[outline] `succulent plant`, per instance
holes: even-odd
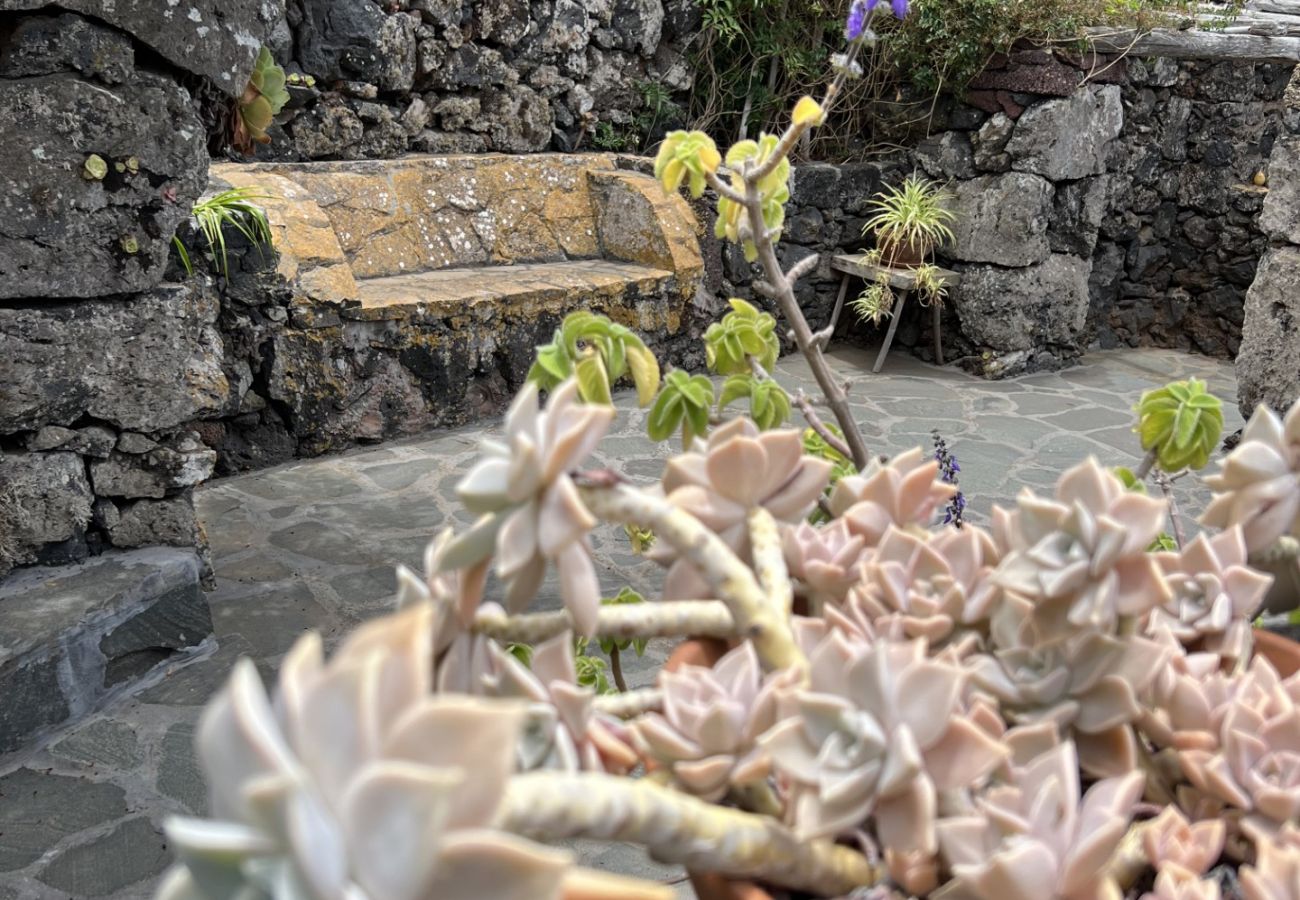
[[[710,413],[714,400],[713,383],[704,375],[691,375],[684,370],[676,369],[671,371],[664,377],[662,386],[651,407],[647,420],[647,432],[652,441],[666,440],[680,429],[682,434],[682,445],[684,450],[690,449],[698,438],[703,438],[708,431]]]
[[[1281,421],[1266,405],[1258,407],[1243,430],[1240,443],[1222,462],[1218,473],[1205,479],[1215,494],[1201,517],[1202,523],[1226,529],[1234,525],[1242,526],[1246,548],[1252,556],[1265,551],[1282,535],[1300,536],[1300,404],[1299,400]]]
[[[1186,381],[1173,382],[1161,388],[1145,392],[1136,407],[1139,419],[1137,427],[1142,449],[1155,454],[1155,461],[1165,472],[1176,473],[1185,469],[1199,470],[1207,464],[1222,432],[1223,422],[1221,403],[1217,397],[1207,392],[1205,382],[1193,378]]]
[[[730,298],[729,303],[732,310],[706,329],[704,337],[707,363],[710,369],[721,375],[750,374],[751,370],[749,359],[753,358],[763,369],[770,372],[775,365],[780,349],[779,340],[776,333],[776,319],[769,313],[761,312],[751,304],[738,298]]]
[[[524,666],[515,656],[495,645],[490,645],[495,669],[485,679],[486,692],[492,696],[524,700],[528,703],[528,712],[518,743],[519,768],[524,771],[547,768],[569,771],[608,771],[624,774],[637,763],[638,757],[629,745],[620,738],[612,724],[592,710],[596,691],[578,685],[571,633],[564,632],[537,646],[533,651],[530,666]]]
[[[432,606],[419,604],[358,628],[326,663],[318,634],[302,636],[283,660],[273,707],[251,660],[241,660],[199,721],[196,739],[198,760],[209,787],[214,821],[171,819],[165,829],[181,864],[169,875],[161,895],[168,898],[257,896],[425,898],[558,898],[569,856],[489,829],[511,768],[524,710],[520,704],[431,695],[430,657]]]
[[[1105,866],[1125,834],[1133,805],[1141,795],[1145,779],[1139,772],[1097,781],[1080,797],[1079,769],[1073,744],[1067,741],[1015,770],[1010,781],[987,790],[976,800],[976,814],[941,820],[938,826],[939,842],[960,893],[984,900],[1035,900],[1119,896],[1118,888],[1106,884]]]
[[[771,241],[779,240],[784,221],[785,205],[790,199],[789,185],[790,165],[788,158],[782,157],[770,172],[757,183],[763,222]],[[758,249],[747,213],[743,205],[723,195],[718,202],[718,217],[715,227],[715,236],[741,245],[746,260],[753,263],[758,257]],[[779,139],[776,135],[762,134],[758,140],[743,140],[730,147],[724,159],[732,172],[731,187],[743,196],[746,189],[743,173],[746,166],[763,166],[777,150]]]
[[[554,390],[569,378],[576,378],[581,399],[588,403],[612,404],[611,387],[626,375],[630,375],[636,388],[640,405],[649,405],[659,388],[660,372],[657,359],[632,330],[601,315],[581,310],[568,314],[554,334],[552,343],[537,347],[536,358],[526,377],[545,390]]]
[[[973,655],[965,661],[974,685],[996,698],[1011,722],[1051,721],[1074,739],[1082,768],[1096,775],[1115,775],[1131,770],[1136,764],[1136,748],[1129,724],[1142,715],[1139,695],[1154,681],[1169,651],[1158,642],[1133,635],[1117,636],[1097,631],[1083,631],[1063,642],[1042,645],[1035,640],[1032,624],[1033,607],[1026,600],[1006,597],[992,620],[989,638],[990,653]]]
[[[289,100],[284,70],[277,64],[267,48],[262,46],[256,59],[254,69],[238,105],[238,111],[234,121],[233,145],[243,153],[252,153],[254,143],[267,144],[271,138],[265,133],[274,118]]]
[[[714,430],[703,452],[686,453],[670,460],[663,475],[663,489],[669,501],[697,517],[744,558],[748,558],[747,512],[756,507],[766,508],[778,522],[795,523],[802,521],[823,491],[832,464],[803,456],[800,432],[792,430],[760,431],[747,419],[736,419]],[[677,557],[672,548],[660,542],[648,554],[659,562],[672,564],[664,585],[664,599],[708,596],[705,580],[685,559]]]
[[[507,584],[506,606],[516,612],[536,594],[546,570],[547,559],[556,563],[565,604],[581,634],[590,635],[595,627],[600,601],[599,584],[585,535],[596,522],[584,506],[568,473],[590,454],[609,426],[614,411],[606,406],[578,404],[576,381],[564,382],[550,397],[545,411],[539,411],[537,385],[528,383],[511,406],[505,420],[505,444],[484,442],[484,459],[456,486],[459,497],[468,509],[482,515],[477,524],[447,545],[440,558],[441,569],[472,568],[495,551],[497,575]]]
[[[854,535],[843,520],[837,520],[828,524],[815,527],[804,521],[783,531],[783,545],[787,567],[791,575],[801,580],[807,589],[822,599],[842,600],[850,588],[861,576],[857,566],[863,555],[866,541],[859,535]]]
[[[1181,552],[1161,552],[1157,557],[1171,596],[1164,605],[1153,610],[1148,618],[1147,631],[1167,630],[1185,645],[1198,644],[1200,649],[1216,653],[1228,660],[1240,659],[1249,653],[1252,642],[1250,620],[1259,608],[1271,583],[1271,578],[1246,566],[1246,549],[1240,528],[1234,527],[1211,537],[1199,533]]]
[[[934,645],[946,640],[957,625],[972,625],[985,622],[1001,593],[988,579],[998,559],[997,549],[988,533],[969,525],[960,530],[950,529],[922,536],[890,527],[862,567],[862,577],[852,590],[874,618],[877,632],[899,638],[924,637]]]
[[[1217,746],[1202,745],[1180,750],[1177,757],[1188,779],[1203,793],[1250,814],[1252,822],[1265,829],[1300,819],[1300,674],[1283,681],[1269,662],[1256,656],[1247,672],[1233,679],[1231,696],[1212,707],[1209,720]]]
[[[1219,858],[1223,851],[1226,835],[1226,825],[1222,820],[1212,819],[1190,823],[1176,806],[1168,806],[1155,818],[1146,823],[1142,833],[1143,848],[1147,859],[1153,868],[1162,870],[1172,865],[1194,876],[1204,875]]]
[[[1290,839],[1255,833],[1255,861],[1253,866],[1243,866],[1238,873],[1243,900],[1300,900],[1300,845],[1294,840],[1295,833],[1293,825],[1290,829]]]
[[[1161,867],[1156,876],[1152,890],[1143,894],[1140,900],[1220,900],[1221,892],[1217,881],[1210,879],[1202,879],[1199,875],[1171,862]]]
[[[1018,498],[1015,513],[995,512],[995,528],[1009,549],[993,576],[994,582],[1011,593],[1032,601],[1032,620],[1038,642],[1062,641],[1082,630],[1114,631],[1121,618],[1137,619],[1171,598],[1156,560],[1145,551],[1159,533],[1167,512],[1165,502],[1125,490],[1120,481],[1091,458],[1063,474],[1057,484],[1054,499],[1044,499],[1026,489]]]
[[[957,491],[956,487],[939,480],[939,462],[928,458],[919,447],[892,458],[887,464],[874,461],[859,474],[844,477],[837,482],[831,494],[829,505],[834,515],[847,521],[853,532],[864,537],[869,547],[874,547],[891,525],[903,529],[928,526],[938,508],[942,507]]]
[[[798,673],[790,669],[764,675],[752,645],[744,643],[724,655],[712,667],[685,665],[674,671],[661,673],[658,683],[664,694],[663,713],[650,713],[636,721],[631,729],[637,745],[649,758],[666,767],[681,789],[709,800],[720,800],[730,787],[746,785],[766,776],[768,768],[764,755],[758,751],[757,738],[777,720],[777,693],[798,684]]]
[[[1004,761],[1007,750],[966,715],[960,699],[966,675],[955,665],[926,657],[925,641],[859,643],[833,629],[810,656],[809,687],[789,696],[789,713],[760,739],[781,778],[789,785],[789,817],[799,833],[808,837],[839,834],[873,824],[879,843],[897,857],[903,871],[918,876],[928,868],[917,863],[934,855],[936,849],[935,824],[937,796],[976,785]],[[909,890],[925,890],[924,884],[912,883]]]

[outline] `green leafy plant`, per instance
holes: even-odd
[[[778,427],[788,421],[791,413],[791,405],[788,393],[772,378],[757,378],[750,373],[731,375],[724,381],[718,401],[719,408],[725,407],[739,398],[749,398],[750,404],[749,416],[761,430],[770,430]]]
[[[763,223],[772,242],[779,241],[783,226],[786,204],[790,198],[789,185],[790,164],[788,157],[782,155],[768,173],[756,182]],[[745,168],[762,169],[778,151],[779,139],[776,135],[762,134],[758,140],[744,140],[733,145],[726,155],[725,161],[732,174],[732,190],[743,194],[746,187],[742,172]],[[719,198],[715,236],[741,245],[745,259],[751,263],[758,258],[758,249],[743,203],[724,195]]]
[[[262,247],[272,245],[272,232],[265,210],[254,201],[270,198],[255,187],[245,186],[224,190],[209,198],[197,202],[192,209],[192,214],[205,240],[212,259],[223,277],[229,277],[228,260],[224,230],[228,225],[242,235],[261,252]],[[173,235],[173,245],[186,272],[192,276],[194,269],[188,249],[178,235]]]
[[[639,403],[643,406],[649,404],[659,389],[660,373],[657,359],[636,333],[605,316],[578,310],[566,316],[550,343],[538,348],[535,361],[526,378],[546,390],[552,390],[569,377],[576,376],[580,396],[587,403],[612,404],[611,387],[626,375],[630,376],[637,390]]]
[[[600,695],[616,693],[616,688],[610,683],[608,672],[609,667],[606,659],[586,654],[590,640],[578,636],[574,641],[574,660],[577,685],[594,689]]]
[[[885,265],[895,265],[895,259],[907,252],[920,262],[936,248],[954,237],[950,225],[955,219],[955,214],[945,206],[951,196],[934,183],[913,174],[905,180],[900,188],[889,187],[870,202],[870,208],[875,211],[863,227],[864,236],[875,235]]]
[[[869,322],[873,325],[877,324],[891,313],[896,297],[887,280],[874,280],[868,283],[860,295],[850,304],[861,320]]]
[[[802,433],[802,444],[805,455],[832,462],[829,479],[823,497],[830,498],[835,486],[842,478],[857,474],[858,470],[851,459],[837,450],[814,428],[808,426]],[[809,521],[813,524],[818,524],[831,519],[820,504],[811,511]],[[830,435],[842,441],[843,435],[840,429],[832,423],[827,423],[822,426]]]
[[[665,440],[680,429],[683,448],[689,448],[695,437],[703,437],[708,431],[710,411],[714,401],[713,385],[707,377],[702,375],[692,376],[681,370],[672,370],[665,376],[663,385],[650,410],[647,420],[647,432],[651,439],[657,441]]]
[[[1207,392],[1205,382],[1193,378],[1186,381],[1173,382],[1161,388],[1144,393],[1136,407],[1138,422],[1136,429],[1143,449],[1154,456],[1155,464],[1168,473],[1176,473],[1186,469],[1199,470],[1206,465],[1222,433],[1223,417],[1220,399]]]
[[[707,176],[716,172],[722,161],[716,146],[708,135],[698,131],[688,132],[679,130],[671,132],[664,139],[657,154],[654,166],[654,175],[663,185],[666,191],[675,192],[686,181],[692,196],[698,198],[704,194]]]
[[[751,357],[765,371],[770,372],[775,365],[780,349],[775,319],[770,313],[762,312],[744,300],[733,298],[729,302],[732,310],[719,321],[711,324],[704,335],[707,364],[712,371],[722,375],[747,374],[751,372]]]
[[[238,102],[237,113],[234,118],[233,146],[242,153],[251,154],[256,143],[265,144],[270,142],[270,137],[265,133],[275,117],[289,100],[285,72],[274,60],[267,47],[261,47],[248,84]]]

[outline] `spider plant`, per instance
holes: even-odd
[[[261,252],[262,245],[270,245],[272,238],[269,221],[265,212],[255,201],[270,197],[250,185],[227,189],[196,203],[192,209],[192,214],[207,242],[209,251],[223,277],[228,277],[228,262],[224,229],[228,225],[238,230]],[[173,244],[188,275],[193,275],[193,268],[189,253],[179,235],[173,235]]]
[[[938,246],[954,236],[949,225],[956,217],[945,205],[950,195],[939,186],[914,174],[906,179],[900,188],[889,188],[870,203],[874,213],[864,226],[863,235],[875,234],[878,245],[889,265],[916,265]]]
[[[883,270],[876,280],[869,283],[851,305],[861,320],[877,324],[891,313],[896,296],[889,282],[889,274]],[[942,305],[948,291],[940,275],[941,270],[932,263],[925,262],[910,268],[916,296],[923,306]],[[876,266],[883,266],[884,252],[882,248],[878,247],[864,253],[864,260]]]

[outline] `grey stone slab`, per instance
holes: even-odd
[[[83,725],[51,747],[50,754],[74,763],[92,768],[128,770],[137,766],[143,761],[143,754],[134,728],[126,722],[105,718]]]
[[[157,767],[157,787],[162,794],[178,802],[192,815],[205,815],[208,809],[208,795],[197,759],[194,744],[194,726],[188,723],[178,723],[167,730],[161,741]]]
[[[28,569],[11,576],[0,588],[0,696],[7,698],[0,711],[0,752],[13,751],[52,724],[90,712],[115,687],[200,644],[213,630],[207,604],[199,590],[200,562],[194,551],[151,547],[144,550],[106,553],[83,564],[55,569]]]
[[[441,468],[439,459],[416,458],[408,460],[369,466],[360,470],[362,475],[379,487],[389,491],[399,491],[410,486],[431,473],[437,472]]]
[[[267,659],[281,656],[303,632],[314,629],[325,635],[334,634],[341,627],[338,617],[319,602],[305,583],[298,581],[272,587],[262,592],[216,604],[213,611],[214,622],[220,639],[237,634],[247,642],[247,652],[256,659]]]
[[[127,815],[124,791],[117,785],[93,782],[84,778],[37,772],[25,767],[0,777],[0,872],[14,871],[31,864],[68,836]]]
[[[103,836],[63,851],[44,867],[38,877],[43,882],[74,897],[95,897],[104,896],[160,874],[170,861],[163,834],[146,817],[136,817],[125,821]]]
[[[135,694],[133,699],[145,704],[181,707],[197,706],[205,703],[224,682],[236,660],[242,656],[252,656],[254,649],[253,645],[241,635],[233,634],[219,637],[217,651],[205,658],[194,661],[185,666],[170,672],[155,684]],[[270,669],[263,666],[264,675]]]
[[[304,559],[327,564],[355,565],[375,561],[376,552],[358,541],[358,535],[338,527],[323,525],[316,522],[305,522],[286,527],[272,533],[269,539],[270,544]]]

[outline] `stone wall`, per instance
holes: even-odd
[[[1253,182],[1257,173],[1270,173],[1269,156],[1282,123],[1281,97],[1291,70],[1275,64],[1120,60],[1028,49],[995,60],[962,101],[940,103],[930,135],[914,142],[914,150],[868,164],[797,166],[781,253],[789,263],[810,253],[852,252],[869,243],[859,236],[869,198],[883,183],[897,184],[913,170],[948,184],[959,219],[954,240],[939,262],[963,273],[942,318],[946,356],[983,375],[998,376],[1068,364],[1090,346],[1153,345],[1232,357],[1241,340],[1245,296],[1267,242],[1258,220],[1266,190]],[[815,326],[832,308],[841,278],[824,263],[800,285],[801,300]],[[732,248],[721,247],[719,290],[749,296],[753,271]],[[896,340],[928,358],[930,316],[905,315]],[[880,334],[868,325],[845,323],[850,339],[876,340]],[[850,300],[862,287],[856,279],[850,286]]]
[[[0,132],[0,575],[22,564],[75,562],[104,549],[167,545],[198,549],[204,543],[189,500],[192,488],[211,474],[216,457],[186,424],[223,407],[229,395],[216,326],[220,302],[206,279],[163,284],[172,235],[208,182],[207,133],[193,92],[236,97],[248,79],[257,48],[284,13],[272,0],[183,0],[162,17],[148,0],[39,2],[0,0],[0,114],[9,125]]]
[[[690,87],[692,72],[681,52],[701,18],[692,0],[398,0],[381,3],[369,0],[288,0],[286,21],[270,43],[277,59],[288,71],[312,75],[316,90],[294,89],[294,103],[271,133],[272,143],[258,150],[258,158],[290,160],[385,158],[408,152],[448,153],[612,149],[592,146],[596,123],[615,133],[625,130],[646,105],[640,85],[654,80],[678,92]],[[660,132],[674,123],[658,122]]]

